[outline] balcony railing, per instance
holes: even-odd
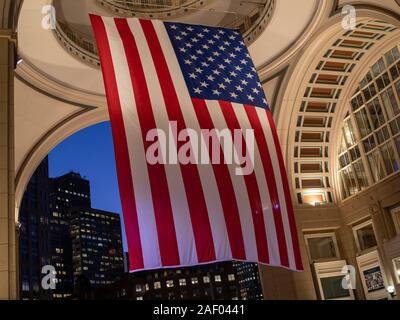
[[[98,55],[97,47],[95,41],[88,35],[84,34],[78,30],[70,27],[67,23],[63,22],[57,21],[56,27],[54,31],[56,36],[58,40],[72,55],[89,64],[93,66],[100,67],[100,61]]]
[[[100,62],[96,45],[92,35],[84,34],[79,30],[70,26],[69,24],[58,19],[55,30],[54,31],[57,39],[64,48],[74,56],[79,59],[92,66],[99,67]],[[256,8],[246,15],[238,15],[238,18],[222,26],[230,28],[235,28],[240,30],[247,45],[254,41],[263,31],[266,27],[271,19],[276,5],[276,0],[264,0],[255,4]],[[143,1],[139,4],[136,0],[96,0],[103,5],[119,4],[123,3],[123,7],[128,10],[130,5],[132,6],[129,12],[137,12],[140,8],[148,13],[157,10],[157,12],[165,11],[167,7],[170,13],[173,8],[184,9],[188,7],[195,11],[194,5],[202,6],[206,1],[190,0],[151,0]],[[121,13],[119,7],[113,7],[115,12]],[[172,6],[165,6],[166,3]],[[157,3],[163,3],[162,5]]]

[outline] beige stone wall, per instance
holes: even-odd
[[[317,295],[304,238],[304,232],[322,233],[328,230],[335,232],[340,253],[340,258],[346,260],[347,264],[356,266],[357,272],[356,276],[357,286],[355,292],[355,299],[366,299],[361,283],[361,278],[357,268],[357,262],[356,258],[359,253],[355,241],[352,227],[361,221],[371,219],[373,223],[377,244],[378,253],[381,259],[382,267],[389,285],[395,285],[399,293],[400,286],[396,281],[392,262],[393,258],[400,256],[400,235],[396,235],[392,218],[389,213],[389,208],[400,204],[400,172],[354,197],[347,200],[338,206],[324,207],[299,207],[295,209],[299,233],[299,237],[305,271],[301,273],[293,273],[280,277],[279,272],[266,270],[263,274],[265,284],[273,277],[279,284],[269,286],[271,290],[265,293],[266,298],[279,299],[282,294],[275,289],[281,284],[289,283],[294,290],[296,299],[317,299]],[[269,288],[264,287],[264,291],[268,291]],[[285,276],[288,279],[280,279]]]
[[[13,125],[14,121],[13,106],[13,89],[14,52],[15,44],[7,34],[0,34],[0,299],[17,299],[17,265],[16,258],[17,252],[15,230],[15,212],[14,189],[14,129]]]

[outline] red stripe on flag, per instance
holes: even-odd
[[[269,262],[269,252],[265,227],[262,203],[256,177],[254,171],[248,175],[244,175],[244,178],[251,208],[252,215],[255,234],[257,247],[258,258],[260,262],[268,264]],[[230,102],[223,101],[219,101],[225,119],[228,127],[233,135],[234,129],[241,129],[241,127],[234,111],[233,106]],[[245,140],[243,135],[242,138],[242,142],[245,146]]]
[[[274,172],[270,156],[270,151],[267,144],[258,115],[254,106],[245,106],[245,110],[251,125],[254,130],[255,137],[259,150],[267,183],[272,205],[272,207],[277,235],[281,264],[289,268],[289,264],[287,248],[281,210]],[[276,150],[272,151],[276,153]]]
[[[136,207],[131,169],[125,129],[114,68],[113,63],[102,63],[101,65],[103,74],[112,129],[119,186],[121,200],[129,251],[130,265],[132,270],[144,268],[143,255]],[[104,23],[100,16],[90,15],[98,46],[98,50],[102,61],[112,61],[112,57],[110,48]]]
[[[153,165],[147,164],[153,201],[161,259],[163,266],[175,266],[180,264],[180,261],[175,228],[166,174],[164,165],[158,164]],[[139,120],[142,132],[142,136],[145,150],[153,143],[145,140],[145,138],[149,130],[157,128],[154,116],[145,76],[135,39],[130,29],[126,19],[121,19],[115,18],[115,23],[123,43],[127,60],[133,88]]]
[[[205,199],[197,166],[194,163],[180,166],[190,213],[196,246],[198,262],[208,262],[216,259],[213,238]],[[170,121],[176,121],[178,132],[187,128],[184,119],[177,95],[168,66],[157,35],[151,20],[140,20],[141,25],[149,47],[160,84],[164,99],[168,115]],[[185,142],[178,142],[177,150],[183,144]]]
[[[229,241],[233,258],[240,260],[246,260],[246,256],[238,207],[232,182],[228,168],[224,161],[224,157],[222,147],[220,147],[220,164],[214,164],[212,165],[215,176],[223,210]],[[192,100],[198,120],[202,129],[206,129],[211,130],[215,128],[208,110],[208,108],[204,100],[200,99],[192,99]]]
[[[271,112],[266,109],[266,113],[273,136],[277,155],[280,167],[280,171],[282,183],[283,184],[286,202],[288,216],[291,234],[295,259],[296,267],[297,270],[303,270],[298,238],[296,225],[294,217],[294,213],[289,186],[282,153],[278,136],[274,121]]]

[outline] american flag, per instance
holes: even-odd
[[[277,134],[255,67],[239,32],[231,29],[150,20],[114,18],[91,15],[101,63],[112,128],[120,193],[127,237],[131,271],[180,266],[189,266],[220,261],[234,260],[255,262],[302,271],[302,266],[290,193]],[[201,135],[201,129],[253,130],[255,142],[254,171],[246,175],[236,175],[234,164],[223,161],[219,164],[172,164],[150,163],[146,159],[146,151],[151,143],[146,138],[149,131],[156,128],[169,132],[171,122],[176,122],[178,132],[189,127]],[[177,142],[177,149],[183,143]]]

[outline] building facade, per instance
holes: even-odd
[[[233,262],[233,266],[236,272],[237,283],[238,283],[240,290],[240,300],[263,300],[263,294],[262,287],[259,274],[259,269],[258,265],[253,263]]]
[[[20,216],[21,225],[20,230],[20,287],[22,299],[72,299],[80,296],[80,290],[87,290],[116,281],[120,278],[123,272],[123,260],[121,226],[120,218],[118,214],[91,208],[90,187],[89,181],[83,178],[77,173],[72,172],[56,178],[49,178],[47,157],[40,165],[30,180],[21,205]],[[56,288],[51,290],[43,290],[41,283],[43,277],[42,268],[48,265],[55,267]],[[82,284],[86,280],[88,288],[83,289]]]
[[[118,214],[90,208],[82,209],[71,211],[70,224],[70,231],[72,246],[72,254],[74,277],[74,283],[77,283],[80,278],[84,277],[90,281],[93,289],[97,287],[112,283],[120,279],[124,271],[124,267],[121,228],[121,222]]]
[[[51,264],[50,230],[49,197],[48,172],[48,160],[46,157],[34,173],[27,187],[21,204],[20,213],[19,251],[20,281],[20,285],[21,299],[49,299],[49,291],[43,290],[41,285],[42,273],[42,267]]]
[[[90,185],[88,180],[82,178],[79,174],[71,172],[60,177],[50,179],[50,202],[49,204],[51,217],[50,222],[51,237],[50,241],[51,245],[51,257],[52,265],[56,268],[57,280],[56,288],[52,294],[54,299],[62,299],[71,298],[74,292],[74,277],[73,248],[71,238],[71,214],[72,210],[90,208],[91,204],[90,195]]]
[[[98,289],[95,294],[95,298],[100,299],[125,300],[222,300],[261,299],[262,295],[257,270],[257,265],[251,264],[240,264],[240,273],[238,270],[238,264],[230,262],[219,263],[187,268],[167,269],[152,271],[139,272],[125,275],[121,280],[109,285]],[[244,268],[244,265],[248,265],[248,269]],[[243,291],[245,286],[248,291]],[[251,268],[252,271],[251,276],[249,271]],[[249,291],[253,295],[248,295]],[[247,280],[242,282],[245,277]]]

